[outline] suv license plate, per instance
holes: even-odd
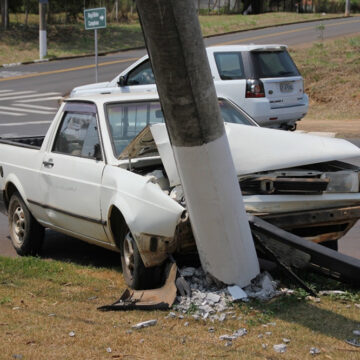
[[[289,82],[284,82],[280,83],[280,91],[283,92],[289,92],[293,91],[294,87],[293,88],[293,83]]]

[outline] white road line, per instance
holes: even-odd
[[[14,92],[14,90],[0,90],[0,93],[7,93]]]
[[[54,100],[58,100],[64,98],[61,96],[56,96],[52,97],[48,97],[36,99],[20,100],[17,102],[25,103],[36,102],[43,101]]]
[[[9,112],[4,111],[0,111],[0,114],[4,115],[19,116],[24,116],[27,114],[23,113]]]
[[[24,96],[19,96],[17,95],[33,94],[35,94],[29,96],[33,96],[35,95],[36,91],[21,91],[19,92],[13,92],[5,94],[1,94],[0,97],[0,101],[5,100],[12,99],[12,95],[13,96],[17,96],[17,98],[21,98]],[[10,95],[11,97],[9,97]]]
[[[30,108],[42,110],[53,110],[55,113],[57,110],[57,108],[53,107],[49,107],[37,105],[23,104],[19,103],[15,103],[12,105],[26,108]]]
[[[32,121],[28,122],[18,122],[8,123],[0,124],[0,127],[4,127],[19,126],[29,125],[44,124],[48,124],[52,122],[50,121]]]
[[[21,96],[15,95],[17,96],[0,97],[0,101],[9,100],[21,99],[28,98],[32,98],[45,96],[54,95],[58,95],[61,93],[57,92],[51,92],[49,93],[44,93],[28,95]],[[40,101],[43,99],[39,99],[36,101]],[[25,101],[21,101],[19,102],[23,102]]]
[[[55,112],[43,111],[39,110],[25,109],[18,109],[14,107],[0,106],[0,109],[3,110],[7,110],[14,111],[18,110],[23,111],[27,113],[43,114],[50,115],[48,114],[52,114]]]

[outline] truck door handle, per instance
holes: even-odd
[[[48,168],[52,168],[54,166],[54,162],[53,164],[52,159],[49,159],[49,161],[43,161],[43,163],[44,167]]]

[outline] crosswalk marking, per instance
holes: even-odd
[[[31,108],[43,110],[53,110],[55,113],[57,110],[57,108],[55,107],[51,107],[36,105],[24,104],[18,103],[14,103],[14,106],[29,108]]]
[[[50,121],[32,121],[28,122],[18,122],[8,123],[0,124],[0,127],[9,127],[16,126],[31,125],[44,124],[48,124],[52,122]],[[1,114],[1,110],[0,112]]]
[[[63,99],[60,92],[41,92],[34,90],[23,90],[17,91],[9,88],[0,90],[0,121],[6,118],[13,117],[28,117],[30,121],[26,123],[31,124],[31,118],[32,114],[36,114],[40,117],[41,116],[49,115],[53,116],[56,112],[58,108],[56,101]],[[44,106],[48,101],[50,106]],[[6,125],[0,125],[1,126],[8,126]],[[34,120],[39,120],[35,118]]]
[[[29,113],[42,114],[53,114],[54,112],[45,111],[41,110],[27,109],[22,109],[24,108],[18,110]],[[15,109],[13,107],[1,106],[0,105],[0,110],[11,110]]]
[[[58,100],[62,99],[62,96],[56,96],[52,97],[48,97],[36,99],[37,98],[25,100],[19,100],[19,102],[23,103],[36,102],[43,101],[54,100]]]
[[[59,95],[59,93],[57,92],[51,92],[47,93],[42,93],[27,95],[20,95],[19,97],[18,93],[13,94],[16,96],[0,97],[0,101],[11,100],[21,99],[28,98],[33,98],[37,97],[39,98],[45,96],[55,95]],[[47,99],[45,98],[47,97],[43,98],[41,99]],[[23,101],[19,100],[21,101],[19,102],[25,102]],[[40,98],[39,102],[41,100]],[[20,93],[22,93],[21,91]]]
[[[0,114],[4,115],[19,116],[24,116],[27,114],[23,113],[10,112],[4,111],[0,111]]]
[[[0,101],[5,100],[7,100],[9,96],[13,96],[14,95],[19,96],[17,95],[33,94],[37,92],[35,91],[29,90],[27,91],[13,92],[9,92],[0,94]]]

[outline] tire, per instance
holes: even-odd
[[[160,282],[162,274],[162,266],[157,266],[149,268],[146,268],[141,258],[138,248],[134,239],[131,232],[127,232],[121,244],[121,260],[122,268],[124,279],[128,286],[136,290],[145,289],[149,289],[154,288],[158,286]]]
[[[34,256],[39,254],[42,247],[44,236],[44,228],[37,222],[28,209],[21,197],[19,193],[15,192],[10,199],[8,210],[9,228],[11,240],[14,247],[17,253],[22,256],[28,256],[26,255]]]

